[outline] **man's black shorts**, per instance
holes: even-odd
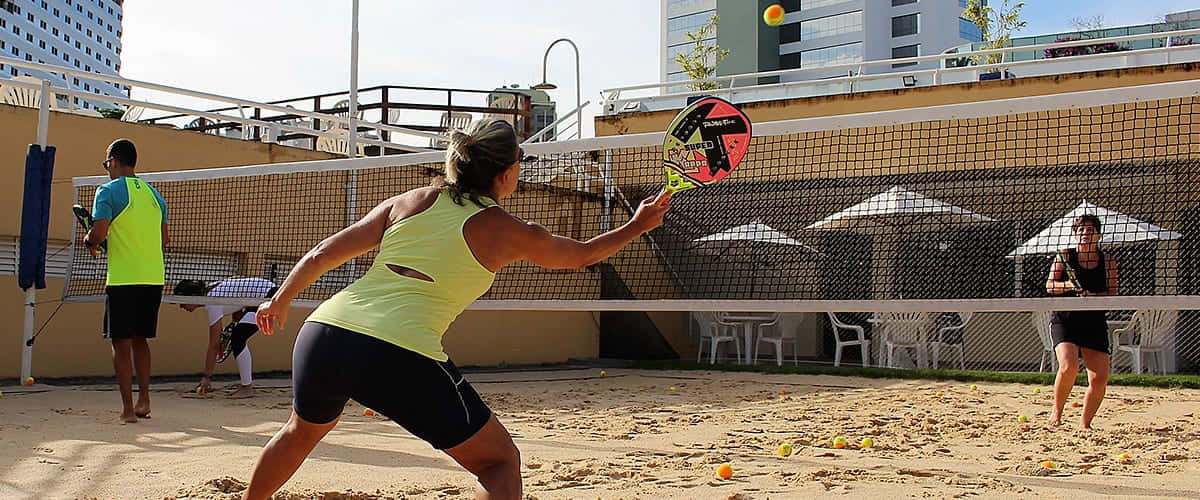
[[[157,322],[163,287],[162,285],[121,285],[106,287],[105,315],[103,333],[104,338],[116,340],[138,338],[155,338]]]

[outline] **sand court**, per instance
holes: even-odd
[[[948,382],[773,374],[611,369],[581,369],[467,374],[510,431],[521,449],[526,495],[533,498],[793,498],[834,494],[851,498],[908,497],[922,498],[1091,497],[1200,498],[1195,478],[1200,468],[1200,391],[1112,386],[1091,432],[1075,431],[1080,409],[1068,406],[1061,429],[1045,426],[1052,400],[1047,387],[1011,384]],[[120,426],[114,389],[108,385],[7,387],[0,401],[0,498],[238,498],[261,447],[289,416],[291,391],[287,379],[262,379],[256,398],[184,397],[190,383],[153,384],[153,418]],[[474,480],[450,459],[381,416],[364,416],[365,408],[351,402],[338,424],[276,498],[470,498]],[[717,478],[716,467],[727,462],[734,472],[729,480]],[[835,450],[832,439],[844,435],[850,446]],[[792,444],[792,455],[779,457],[778,446]],[[864,436],[874,440],[872,448],[859,447]],[[1076,388],[1074,401],[1082,400],[1082,388]],[[1053,461],[1053,470],[1038,464]]]

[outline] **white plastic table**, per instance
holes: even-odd
[[[752,345],[754,334],[754,327],[756,323],[766,323],[775,320],[776,316],[774,313],[727,313],[722,315],[723,320],[742,323],[745,338],[744,343],[745,347],[744,352],[744,364],[753,364],[752,355]]]

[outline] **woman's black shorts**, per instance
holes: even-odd
[[[447,449],[461,444],[481,430],[491,416],[491,411],[451,361],[440,362],[377,338],[322,323],[305,322],[298,335],[293,354],[294,411],[305,421],[319,424],[331,422],[341,414],[347,401],[351,399],[387,417],[438,449]]]

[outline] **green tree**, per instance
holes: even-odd
[[[103,117],[111,119],[121,119],[125,113],[125,109],[113,108],[97,108],[97,112],[99,112]]]
[[[719,65],[731,52],[726,49],[721,49],[717,44],[708,45],[706,41],[716,30],[719,23],[719,15],[713,14],[707,24],[699,28],[694,32],[688,32],[687,36],[693,45],[690,53],[680,53],[676,55],[674,60],[688,77],[693,80],[710,78],[715,75]],[[690,90],[708,90],[720,88],[719,82],[706,81],[686,84]]]
[[[980,0],[968,0],[968,4],[962,13],[962,17],[975,24],[981,32],[984,50],[1001,48],[1010,46],[1011,33],[1024,29],[1027,23],[1020,19],[1020,9],[1024,7],[1024,2],[1017,2],[1009,8],[1009,0],[1003,0],[1002,4],[998,10],[986,5],[981,4]],[[993,54],[986,56],[985,64],[993,64],[1002,62],[1002,54]],[[979,64],[981,58],[975,56],[974,61]]]

